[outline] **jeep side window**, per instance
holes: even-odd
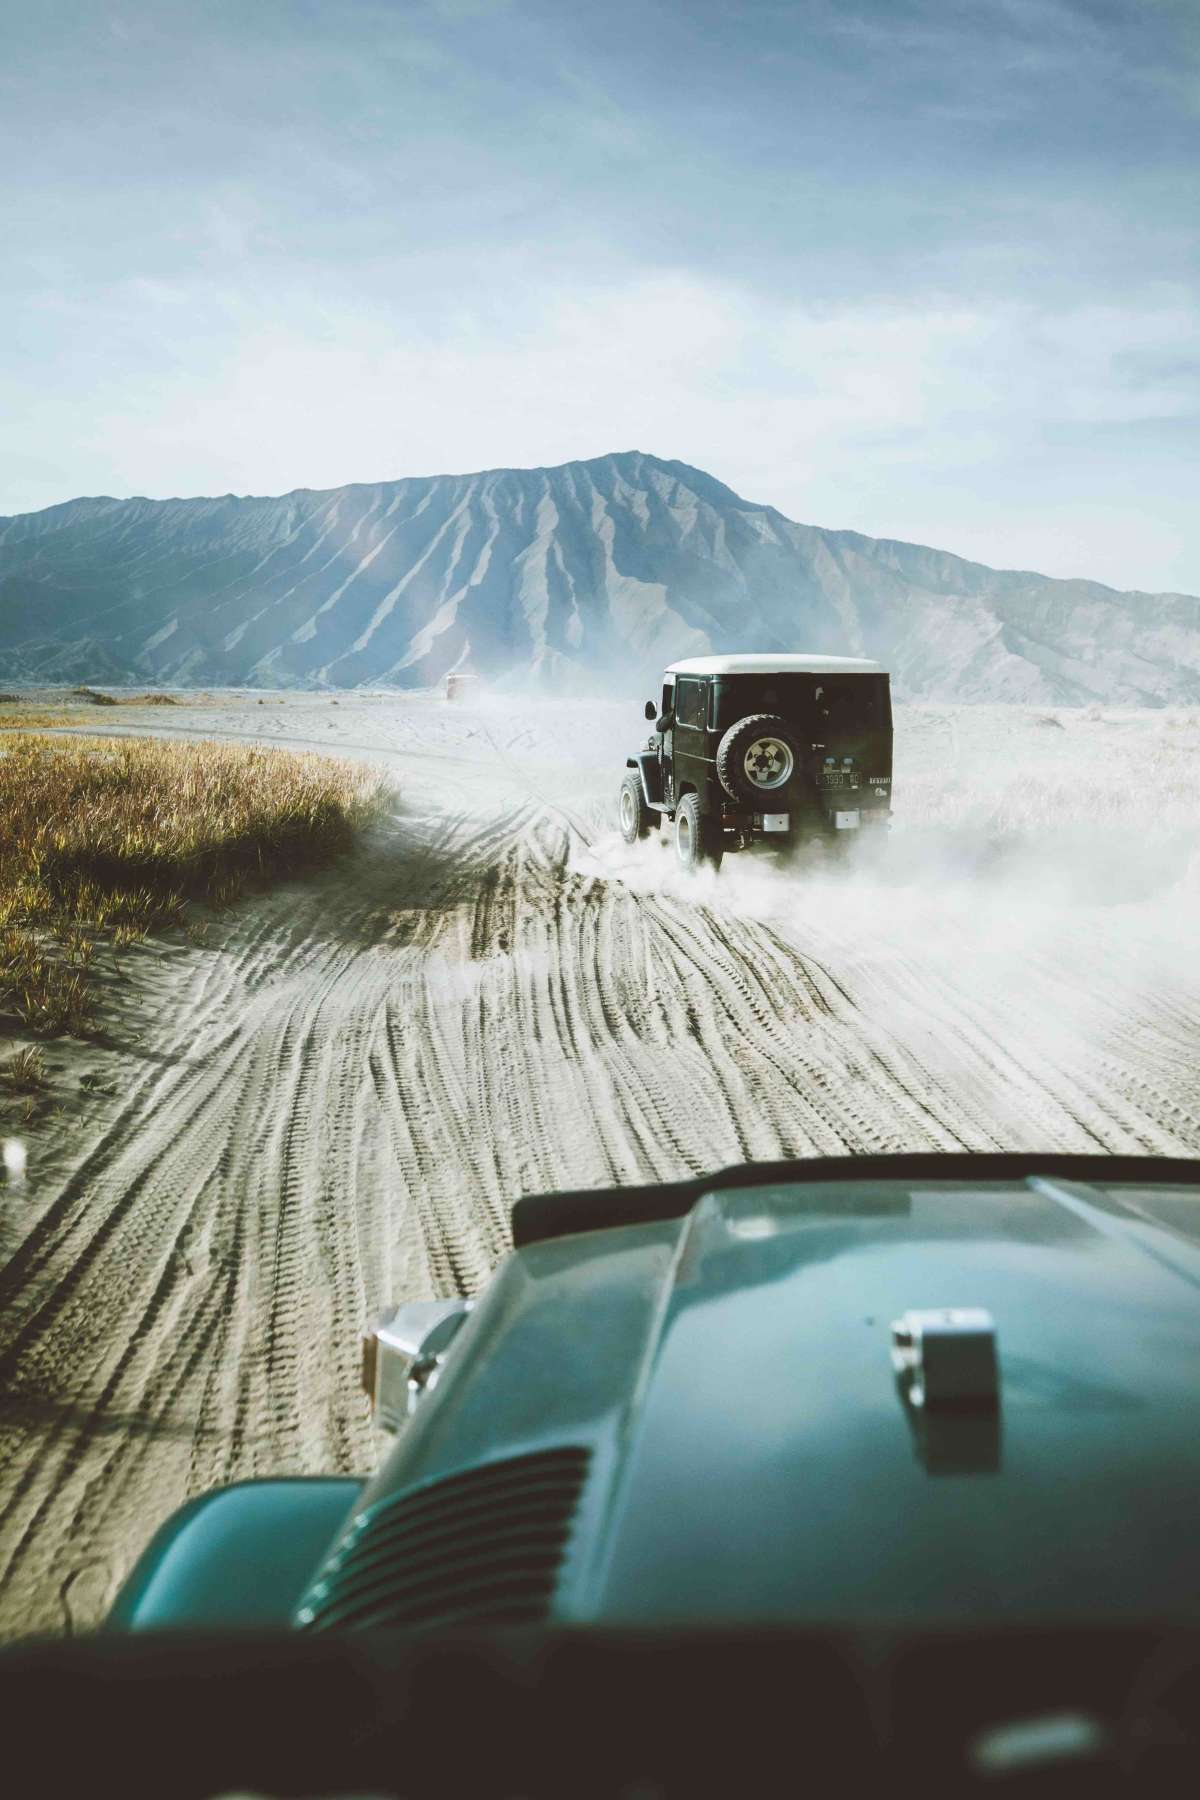
[[[705,684],[695,680],[679,680],[676,689],[676,719],[678,725],[704,729],[706,708]]]

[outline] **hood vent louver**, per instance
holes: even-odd
[[[305,1629],[385,1629],[478,1623],[525,1623],[543,1619],[549,1611],[590,1457],[586,1449],[566,1447],[498,1461],[382,1500],[362,1515],[335,1547],[301,1602],[295,1622]]]

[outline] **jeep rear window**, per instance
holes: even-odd
[[[889,679],[883,674],[835,676],[783,673],[776,675],[748,675],[719,678],[714,683],[712,727],[722,731],[750,712],[778,712],[813,740],[823,739],[826,727],[833,725],[860,731],[891,730]]]
[[[892,725],[888,678],[880,675],[852,675],[832,678],[815,677],[813,681],[813,702],[817,719],[874,729]]]

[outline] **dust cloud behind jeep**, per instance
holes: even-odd
[[[796,653],[708,656],[677,662],[665,672],[660,702],[647,702],[645,711],[656,727],[643,749],[629,757],[618,800],[621,835],[630,844],[672,823],[679,862],[689,870],[760,843],[795,846],[817,839],[846,841],[884,831],[891,811],[892,729],[889,676],[876,662],[856,658]]]

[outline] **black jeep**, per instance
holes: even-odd
[[[661,708],[647,701],[645,715],[656,727],[644,750],[628,758],[619,801],[620,829],[627,844],[647,836],[653,826],[673,821],[678,861],[689,870],[765,840],[778,845],[878,831],[891,816],[892,724],[888,675],[873,661],[838,656],[751,654],[701,657],[674,664],[665,672]]]

